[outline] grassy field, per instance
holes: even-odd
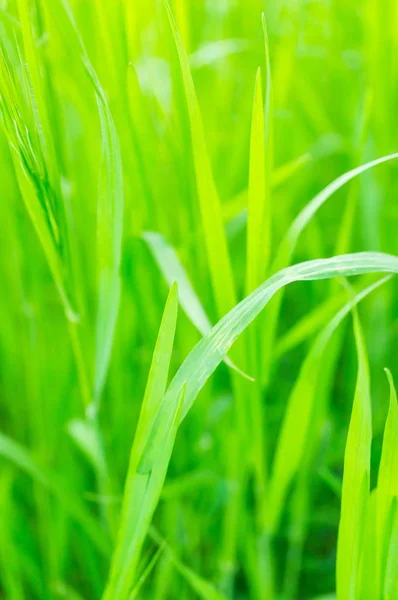
[[[398,3],[394,0],[143,0],[1,0],[0,11],[0,597],[9,600],[234,600],[398,600],[398,410],[393,377],[397,377],[398,169]]]

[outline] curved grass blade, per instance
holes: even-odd
[[[337,600],[360,600],[360,593],[359,579],[362,556],[366,514],[369,500],[370,470],[370,455],[372,434],[371,411],[370,384],[368,361],[365,344],[358,316],[354,310],[354,328],[358,358],[358,375],[345,452],[341,510],[338,539],[336,580],[337,588]]]
[[[355,296],[338,312],[316,338],[302,366],[298,377],[289,398],[275,454],[269,493],[269,510],[270,528],[273,533],[278,526],[288,490],[303,460],[305,449],[309,439],[314,433],[312,429],[312,417],[317,399],[317,382],[322,372],[325,354],[332,337],[341,323],[353,307],[390,279],[389,275],[366,288]]]
[[[396,600],[398,597],[398,579],[397,575],[398,555],[398,497],[394,497],[391,509],[389,540],[388,552],[383,591],[384,591],[383,599],[392,600]]]

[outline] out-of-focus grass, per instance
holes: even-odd
[[[397,410],[393,379],[389,372],[391,405],[383,366],[396,373],[396,279],[377,279],[377,273],[397,271],[396,155],[398,130],[394,120],[398,98],[396,2],[237,0],[146,0],[4,0],[0,5],[0,221],[0,412],[0,594],[7,599],[235,599],[286,600],[328,597],[340,600],[397,599]],[[353,310],[355,334],[345,318]],[[351,289],[341,276],[353,276]]]

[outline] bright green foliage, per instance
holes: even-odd
[[[0,193],[0,596],[12,600],[302,600],[398,600],[398,409],[393,377],[397,376],[397,166],[398,35],[396,2],[249,0],[5,0],[0,3]],[[383,370],[388,365],[389,399]]]

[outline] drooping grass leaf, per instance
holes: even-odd
[[[204,239],[213,288],[219,316],[223,315],[236,304],[236,292],[224,228],[220,202],[213,177],[209,154],[207,150],[201,114],[189,65],[189,61],[169,5],[165,0],[165,4],[178,54],[182,75],[188,109],[194,162],[200,207],[204,233]]]
[[[257,73],[255,86],[251,132],[249,178],[247,227],[246,290],[247,295],[257,287],[263,279],[268,266],[271,243],[270,233],[271,229],[271,212],[269,191],[270,187],[267,183],[266,163],[265,132],[265,125],[262,86],[261,69]]]
[[[305,262],[286,268],[274,275],[227,314],[193,350],[178,371],[170,385],[163,401],[159,414],[163,411],[169,411],[184,384],[186,388],[185,399],[182,414],[184,418],[207,380],[217,367],[233,343],[245,329],[260,313],[277,291],[290,283],[297,281],[329,279],[335,277],[358,275],[366,273],[387,272],[395,273],[398,269],[398,260],[395,256],[379,253],[364,253],[349,254],[331,258]],[[144,473],[151,470],[153,462],[153,447],[154,441],[159,434],[162,417],[158,416],[143,460],[139,469]]]

